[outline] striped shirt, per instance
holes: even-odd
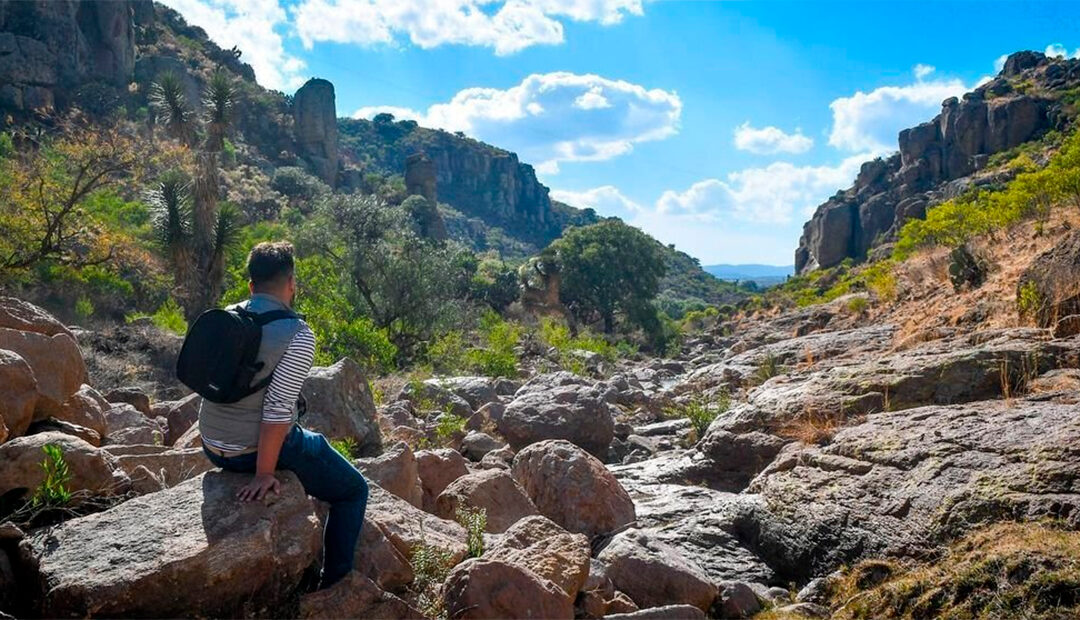
[[[301,321],[299,330],[290,341],[286,350],[274,370],[271,381],[264,394],[261,422],[265,424],[292,424],[294,408],[304,382],[312,366],[315,350],[315,337],[309,326]],[[203,436],[202,441],[209,446],[225,451],[241,451],[250,447],[221,442]]]

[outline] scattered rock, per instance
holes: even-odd
[[[409,556],[403,553],[391,543],[377,524],[369,519],[365,519],[354,558],[354,571],[371,579],[381,588],[392,591],[397,590],[413,582],[415,575],[409,560]]]
[[[473,414],[473,410],[468,401],[456,394],[446,387],[438,380],[431,380],[424,382],[411,382],[404,385],[396,399],[410,401],[417,410],[428,411],[437,411],[467,418]]]
[[[461,454],[472,461],[476,462],[481,461],[486,454],[505,446],[505,444],[485,433],[474,431],[469,431],[465,436],[461,444]]]
[[[368,479],[388,491],[417,507],[422,507],[423,492],[419,476],[417,461],[412,451],[405,442],[397,442],[378,457],[358,460],[355,465]]]
[[[515,454],[514,450],[508,446],[503,447],[489,452],[481,459],[479,466],[483,469],[502,469],[509,470]]]
[[[455,520],[459,509],[485,509],[487,514],[486,531],[490,533],[500,533],[505,531],[520,519],[537,514],[537,508],[521,488],[507,472],[499,470],[482,470],[458,478],[449,484],[438,497],[435,504],[435,514],[446,519]]]
[[[0,350],[0,443],[9,438],[18,437],[25,433],[33,418],[38,398],[38,384],[32,369],[22,357],[12,351]]]
[[[605,457],[614,436],[614,421],[608,404],[603,399],[599,390],[581,383],[564,385],[557,375],[541,375],[521,388],[497,424],[499,433],[506,438],[511,447],[519,451],[527,445],[544,440],[563,439],[581,447],[597,457]],[[553,385],[535,381],[551,376]]]
[[[503,562],[481,558],[467,560],[453,569],[445,582],[443,594],[448,617],[464,619],[512,618],[573,619],[573,605],[567,599],[566,593],[550,581],[543,579],[528,569]]]
[[[62,404],[86,382],[87,372],[81,353],[74,339],[66,333],[60,333],[50,336],[28,331],[19,331],[8,328],[0,328],[0,349],[5,349],[18,355],[30,366],[37,381],[38,398],[35,409],[35,418],[42,419],[59,414]]]
[[[171,446],[190,429],[197,422],[202,400],[198,394],[192,394],[178,401],[168,401],[155,404],[152,408],[152,417],[165,417],[167,421],[166,444]]]
[[[139,388],[135,387],[116,388],[103,396],[110,403],[117,404],[126,403],[131,405],[146,417],[154,417],[151,412],[151,408],[150,397]]]
[[[113,456],[77,437],[59,432],[44,432],[13,439],[0,446],[0,460],[4,465],[0,469],[0,496],[16,489],[25,489],[30,493],[39,486],[45,477],[41,464],[46,457],[42,447],[52,444],[60,447],[71,475],[68,487],[72,492],[85,490],[95,495],[111,495],[125,492],[129,483],[127,476],[119,469]]]
[[[628,530],[617,535],[596,557],[607,565],[606,574],[617,588],[630,596],[639,607],[645,608],[676,604],[689,604],[707,612],[717,595],[717,588],[699,568],[689,563],[673,548],[652,538],[649,534],[638,530]]]
[[[111,407],[101,394],[88,385],[84,384],[64,403],[55,418],[92,430],[102,438],[106,436],[108,428],[104,413]]]
[[[311,503],[293,473],[279,472],[281,491],[264,502],[241,503],[235,498],[238,490],[251,476],[212,471],[171,488],[106,510],[33,533],[20,544],[20,552],[39,588],[45,616],[149,616],[156,617],[237,615],[252,601],[266,610],[276,609],[318,554],[321,532]]]
[[[439,548],[450,553],[452,561],[456,563],[466,556],[466,530],[456,522],[443,519],[413,506],[407,502],[371,483],[367,515],[368,519],[377,525],[387,538],[404,557],[411,557],[412,550],[419,544],[425,544]]]
[[[548,519],[541,516],[531,516],[519,521],[511,527],[493,549],[486,551],[483,557],[524,567],[541,577],[550,581],[564,591],[571,603],[584,586],[589,575],[591,552],[588,539],[582,534],[570,534]],[[539,532],[544,532],[544,536],[538,536]]]
[[[633,501],[615,478],[600,461],[568,441],[560,440],[549,440],[530,445],[519,452],[514,459],[511,471],[514,478],[522,487],[541,513],[571,532],[583,533],[590,536],[611,532],[634,521],[635,514]]]
[[[351,438],[356,442],[358,453],[362,456],[373,456],[379,453],[381,446],[381,438],[376,419],[376,409],[367,379],[361,367],[350,359],[344,358],[332,366],[312,368],[304,384],[301,394],[307,404],[307,413],[303,418],[303,426],[333,439]]]
[[[425,382],[448,390],[465,400],[473,410],[479,410],[486,405],[499,402],[499,397],[496,387],[496,380],[487,377],[471,376],[463,376],[444,379],[430,379]]]
[[[692,605],[669,605],[665,606],[639,610],[626,613],[618,613],[605,616],[605,620],[702,620],[707,617],[702,610]]]
[[[718,584],[718,595],[714,605],[720,618],[749,618],[761,611],[761,604],[753,589],[747,583],[732,581],[723,581]]]
[[[77,437],[96,447],[101,445],[102,438],[96,431],[62,420],[50,417],[32,424],[27,430],[27,434],[34,434],[44,432],[59,432]]]
[[[456,450],[444,449],[418,451],[415,455],[422,488],[422,508],[428,512],[435,512],[435,500],[451,482],[468,473],[468,469],[464,458]]]
[[[375,618],[383,620],[401,620],[410,619],[423,620],[424,616],[417,610],[398,597],[383,590],[373,581],[354,570],[339,582],[327,589],[304,595],[300,600],[300,617],[307,619],[360,618]]]
[[[131,405],[126,403],[115,405],[104,413],[107,426],[107,437],[110,443],[121,444],[137,444],[164,445],[164,434],[156,421],[148,418]]]

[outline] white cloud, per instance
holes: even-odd
[[[796,154],[804,153],[812,148],[813,140],[802,134],[798,128],[794,134],[789,134],[775,127],[754,128],[747,121],[737,127],[734,133],[734,143],[737,149],[748,151],[757,154],[791,153]]]
[[[560,190],[552,190],[550,194],[551,198],[563,203],[582,208],[591,208],[604,216],[617,216],[623,218],[631,217],[646,210],[644,207],[626,196],[617,188],[611,185],[607,185],[579,192]]]
[[[215,43],[226,49],[236,45],[243,53],[241,60],[250,64],[254,70],[259,83],[266,87],[281,90],[289,90],[299,87],[304,81],[303,71],[306,65],[303,60],[287,53],[278,29],[287,26],[287,14],[276,0],[162,0],[165,4],[181,13],[188,22],[203,28]]]
[[[556,18],[598,22],[607,26],[620,22],[625,15],[643,14],[642,0],[419,0],[407,3],[400,0],[303,0],[294,10],[297,33],[307,49],[317,42],[353,43],[362,45],[393,44],[403,37],[425,49],[450,44],[490,47],[499,55],[511,54],[532,46],[558,44],[564,41],[563,23]]]
[[[941,103],[947,98],[960,95],[971,89],[958,79],[937,79],[928,81],[919,80],[907,86],[883,86],[867,93],[860,91],[849,97],[838,98],[830,104],[833,115],[833,124],[828,143],[837,148],[851,152],[869,151],[878,154],[896,150],[897,136],[900,130],[928,120],[940,111]]]
[[[913,68],[913,72],[917,80],[921,81],[926,77],[933,73],[936,69],[936,67],[930,65],[919,63]]]
[[[1006,62],[1008,58],[1008,54],[1003,54],[995,60],[994,65],[995,72],[999,72],[1003,69]]]
[[[559,72],[529,75],[520,84],[504,90],[492,88],[471,88],[460,91],[448,102],[431,105],[426,112],[381,106],[360,108],[353,117],[369,118],[382,111],[388,111],[400,117],[414,119],[426,126],[464,132],[474,137],[518,153],[523,161],[534,163],[541,173],[554,174],[560,162],[607,160],[631,151],[636,143],[663,139],[677,133],[682,104],[676,93],[597,76]]]
[[[1059,43],[1055,43],[1048,46],[1044,52],[1046,56],[1058,58],[1074,58],[1072,59],[1080,58],[1080,48],[1077,49],[1070,55],[1066,47]]]
[[[706,221],[732,217],[749,222],[783,224],[790,223],[794,217],[809,215],[815,207],[841,188],[849,186],[854,179],[862,163],[873,157],[869,152],[845,158],[837,166],[796,166],[786,162],[775,162],[765,167],[750,168],[730,173],[724,180],[713,178],[697,182],[684,191],[669,190],[663,193],[655,205],[658,213],[690,215]]]

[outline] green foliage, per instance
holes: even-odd
[[[448,576],[453,564],[453,554],[449,551],[427,543],[421,531],[422,541],[412,547],[409,561],[415,576],[411,587],[417,595],[417,606],[426,618],[445,618],[446,614],[440,594],[441,586]]]
[[[168,298],[153,314],[135,313],[128,316],[126,321],[131,322],[137,319],[144,318],[150,318],[153,324],[158,327],[181,336],[185,335],[188,327],[182,308],[172,298]]]
[[[426,358],[435,372],[443,374],[454,374],[464,370],[468,363],[467,356],[469,349],[464,333],[459,330],[451,330],[436,337],[427,347]]]
[[[303,211],[310,211],[314,206],[311,202],[319,197],[331,192],[331,188],[316,177],[298,167],[288,166],[276,168],[270,183],[270,187],[288,198],[291,204],[295,206],[299,205]]]
[[[330,441],[331,447],[340,454],[347,459],[351,459],[356,458],[358,445],[353,437],[345,437]]]
[[[484,540],[483,535],[487,525],[487,512],[485,508],[475,508],[459,507],[456,513],[456,521],[465,528],[467,533],[467,545],[469,557],[481,557],[484,551]]]
[[[731,396],[725,391],[720,391],[710,398],[701,396],[695,397],[684,403],[675,405],[665,409],[665,416],[669,418],[680,418],[689,420],[696,433],[697,438],[703,438],[710,425],[716,418],[729,410],[731,405]]]
[[[76,316],[83,321],[93,316],[95,309],[91,300],[87,297],[83,296],[76,301],[74,308]]]
[[[1017,306],[1018,314],[1023,318],[1036,316],[1044,303],[1043,297],[1034,281],[1027,281],[1019,287],[1017,297]]]
[[[895,259],[903,260],[919,249],[936,246],[961,246],[977,236],[989,234],[1012,226],[1021,221],[1034,218],[1045,219],[1052,205],[1067,201],[1080,206],[1080,132],[1074,132],[1065,139],[1046,167],[1019,173],[1004,189],[974,191],[930,208],[924,220],[913,219],[907,222],[901,230],[894,252]]]
[[[0,132],[0,159],[6,159],[12,157],[15,153],[14,143],[10,133],[6,132]]]
[[[613,362],[619,357],[625,357],[637,354],[637,346],[623,340],[614,345],[605,337],[584,330],[576,336],[572,336],[568,326],[558,319],[551,317],[542,317],[538,335],[541,342],[557,350],[560,365],[565,369],[580,375],[586,374],[584,362],[575,352],[583,351],[599,354],[606,362]]]
[[[230,167],[236,165],[237,161],[237,150],[235,145],[228,139],[224,139],[222,147],[222,163],[226,166]]]
[[[443,413],[438,419],[435,430],[436,436],[444,445],[449,443],[455,436],[463,433],[465,428],[466,419],[458,415],[450,413]]]
[[[857,315],[861,315],[866,312],[869,305],[868,300],[864,297],[852,297],[847,303],[847,308],[850,313]]]
[[[45,457],[40,465],[44,473],[44,478],[32,495],[31,502],[33,506],[57,507],[66,505],[71,500],[71,492],[68,487],[70,483],[72,476],[60,446],[55,444],[47,444],[42,447]]]
[[[662,246],[639,230],[616,220],[606,220],[589,226],[570,228],[544,251],[544,256],[553,257],[562,275],[560,297],[573,314],[586,325],[600,320],[606,333],[613,333],[617,314],[621,313],[627,321],[642,327],[649,314],[650,302],[659,292],[660,279],[667,273]],[[650,312],[655,319],[655,308]]]
[[[522,330],[518,325],[506,321],[494,311],[488,311],[480,321],[479,332],[484,345],[471,349],[466,354],[467,361],[476,371],[491,377],[515,377],[519,374],[517,368],[518,358],[516,348],[520,340]]]

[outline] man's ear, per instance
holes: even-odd
[[[249,280],[249,293],[253,295],[255,291],[254,290],[254,286],[253,282]]]

